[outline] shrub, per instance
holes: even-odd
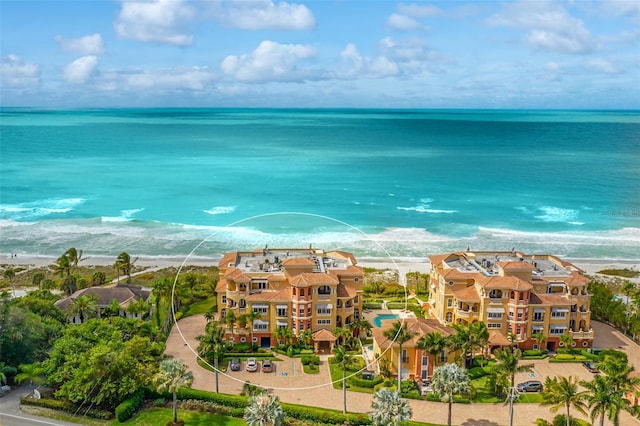
[[[135,413],[139,407],[142,403],[144,398],[144,389],[140,389],[134,393],[134,395],[124,401],[116,407],[115,412],[116,417],[120,423],[122,423],[132,418]]]
[[[41,407],[64,411],[70,413],[74,413],[79,409],[75,405],[67,401],[44,398],[39,399],[29,398],[20,398],[21,404]],[[90,409],[86,410],[81,410],[82,415],[101,420],[109,420],[113,418],[113,413],[107,410]]]
[[[441,401],[441,397],[440,394],[436,393],[429,393],[428,395],[427,393],[426,400],[428,401],[435,402],[439,402]]]
[[[377,310],[382,309],[382,303],[363,303],[363,309],[368,309]]]
[[[157,407],[165,407],[166,405],[166,399],[164,398],[158,398],[154,400],[154,406]]]
[[[283,403],[282,407],[288,418],[289,417],[305,421],[311,421],[315,423],[343,425],[350,425],[354,426],[358,425],[370,425],[371,421],[366,414],[343,414],[337,411],[314,407],[303,406],[291,404]]]
[[[301,361],[303,365],[319,365],[320,361],[320,360],[319,356],[315,355],[306,355],[301,357]]]
[[[355,376],[348,379],[351,381],[352,385],[357,387],[364,388],[373,388],[377,385],[381,383],[382,383],[383,379],[381,376],[377,376],[374,380],[363,379],[359,377]]]
[[[485,376],[490,374],[490,373],[487,368],[481,367],[474,367],[470,369],[469,368],[468,373],[470,380],[474,380]]]
[[[219,394],[212,392],[188,388],[181,388],[177,395],[179,399],[196,399],[204,401],[208,401],[236,408],[244,408],[249,405],[247,397],[233,395]]]

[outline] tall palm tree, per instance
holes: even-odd
[[[313,343],[313,331],[310,329],[305,329],[298,334],[298,341],[303,345],[308,347],[312,345]]]
[[[472,349],[472,344],[471,333],[468,324],[452,324],[456,334],[449,336],[450,346],[452,350],[461,352],[459,360],[460,360],[461,366],[466,367],[467,365],[467,359]]]
[[[587,389],[584,394],[584,399],[590,410],[590,420],[595,423],[597,417],[600,417],[599,426],[604,426],[605,417],[608,416],[615,426],[619,424],[619,414],[622,409],[627,410],[631,407],[629,401],[624,397],[625,393],[622,389],[618,389],[612,388],[607,377],[600,375],[595,375],[592,381],[581,381],[580,385]]]
[[[278,397],[274,395],[270,396],[265,394],[255,396],[251,396],[249,399],[250,406],[246,407],[243,418],[249,426],[278,426],[282,425],[285,417],[285,414],[279,402]]]
[[[354,337],[360,337],[360,336],[363,331],[366,333],[370,332],[372,328],[372,325],[367,319],[363,318],[361,320],[355,321],[350,324],[349,323],[349,328],[352,332]]]
[[[562,342],[565,348],[570,349],[572,348],[575,342],[574,341],[572,336],[569,332],[560,336],[560,342]]]
[[[407,324],[403,322],[399,320],[394,322],[392,328],[385,330],[382,334],[388,339],[397,342],[399,346],[398,363],[398,373],[397,380],[398,380],[397,387],[399,393],[401,391],[402,371],[402,365],[403,361],[402,354],[402,345],[413,338],[417,334],[414,330],[409,330]]]
[[[542,332],[532,333],[531,337],[539,346],[539,347],[541,351],[544,345],[547,342],[547,338]]]
[[[252,345],[254,344],[253,337],[254,321],[259,320],[262,318],[262,314],[252,309],[246,314],[247,325],[249,326],[250,334],[250,341]]]
[[[38,289],[42,289],[42,283],[45,279],[45,274],[42,272],[37,272],[33,275],[32,279],[32,283],[33,285],[38,287]]]
[[[78,315],[81,323],[83,323],[88,319],[97,315],[99,311],[99,308],[97,304],[97,297],[93,295],[83,295],[71,300],[71,303],[67,306],[66,313],[68,318],[72,318]]]
[[[22,383],[28,380],[31,386],[42,383],[43,379],[43,375],[45,371],[44,367],[39,363],[33,363],[31,364],[23,364],[19,365],[19,369],[21,372],[16,375],[15,379],[17,383]]]
[[[384,388],[375,392],[371,405],[374,410],[369,416],[374,426],[386,426],[390,425],[395,426],[399,425],[401,421],[408,420],[412,417],[412,411],[411,407],[407,401],[400,398],[399,392],[394,391]]]
[[[125,252],[121,252],[118,256],[114,264],[114,267],[117,271],[118,276],[117,280],[119,284],[120,271],[127,276],[127,283],[131,284],[131,272],[135,263],[138,259],[137,257],[132,260],[129,254]]]
[[[551,406],[550,410],[554,413],[562,408],[566,408],[566,426],[570,426],[570,411],[571,407],[575,408],[579,412],[586,415],[584,399],[584,392],[578,391],[578,379],[574,377],[567,377],[561,376],[552,378],[546,377],[545,386],[541,394],[543,401],[541,405]]]
[[[533,364],[519,365],[519,362],[522,358],[522,353],[520,349],[513,349],[510,347],[506,347],[503,349],[496,349],[494,353],[495,357],[498,362],[493,366],[493,372],[496,377],[496,387],[502,387],[504,391],[505,384],[512,388],[515,386],[515,374],[518,372],[526,372],[531,371]]]
[[[440,367],[436,368],[432,377],[431,385],[434,391],[446,396],[448,403],[448,426],[452,426],[452,410],[453,396],[456,394],[466,393],[470,391],[470,381],[467,370],[455,364],[448,363]]]
[[[470,349],[471,354],[478,350],[484,355],[488,342],[489,338],[489,334],[488,329],[485,323],[481,321],[475,322],[469,325]]]
[[[232,337],[234,334],[234,328],[237,321],[237,318],[233,310],[228,310],[225,316],[224,320],[226,325],[230,328]]]
[[[441,331],[434,331],[436,332],[431,332],[424,335],[417,341],[416,347],[427,352],[433,357],[434,361],[434,366],[437,366],[439,361],[438,360],[439,356],[448,346],[448,341],[446,337],[442,335]]]
[[[15,270],[12,268],[8,268],[3,271],[3,277],[9,282],[12,287],[13,291],[13,297],[16,298],[16,292],[14,283],[15,275]]]
[[[344,327],[337,327],[333,330],[333,334],[338,338],[338,344],[342,345],[346,344],[345,343],[346,338],[352,335],[352,333],[348,328]]]
[[[173,393],[173,420],[174,424],[177,423],[177,390],[181,387],[190,387],[193,382],[193,373],[187,370],[187,366],[174,359],[161,361],[159,371],[154,378],[154,383],[156,384],[158,392],[163,392],[166,390]]]
[[[348,354],[345,347],[341,345],[339,345],[334,348],[334,362],[340,366],[342,370],[342,379],[343,401],[343,413],[347,413],[346,396],[346,375],[348,367],[355,364],[355,359],[352,355]]]
[[[80,250],[75,249],[77,248],[71,247],[63,254],[63,256],[68,258],[69,259],[69,263],[72,268],[77,271],[78,263],[83,260],[85,260],[86,259],[82,257],[84,251]]]
[[[216,393],[219,393],[219,360],[229,348],[229,344],[224,338],[225,331],[219,324],[218,322],[213,321],[208,323],[205,328],[207,334],[196,337],[201,342],[198,348],[198,352],[200,356],[208,360],[213,359],[214,366]]]
[[[62,278],[71,276],[72,269],[72,265],[68,256],[62,255],[56,260],[56,264],[53,265],[54,269],[54,274],[59,276]]]

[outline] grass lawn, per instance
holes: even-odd
[[[216,297],[212,297],[202,301],[194,303],[190,305],[188,310],[183,314],[183,318],[189,316],[200,314],[203,314],[209,311],[212,307],[216,305]]]
[[[491,403],[504,402],[493,393],[488,384],[489,377],[488,375],[471,381],[471,385],[472,385],[476,392],[476,398],[472,401],[482,403]]]
[[[543,402],[543,399],[540,393],[520,393],[520,395],[517,401],[517,402],[522,403],[539,403]]]
[[[366,393],[373,394],[374,392],[373,388],[364,388],[356,386],[350,383],[349,377],[355,373],[365,367],[364,360],[360,357],[356,357],[357,365],[353,367],[347,369],[346,379],[347,385],[347,389],[350,391]],[[343,371],[340,365],[330,363],[329,366],[334,389],[342,389],[342,375]]]
[[[246,422],[242,419],[215,414],[191,411],[178,410],[178,419],[185,421],[185,426],[207,426],[211,425],[230,426],[246,426]],[[139,426],[162,426],[173,419],[173,409],[153,408],[140,411],[131,419],[123,423],[118,422],[118,420],[114,420],[110,425],[115,426],[123,424],[129,424]]]

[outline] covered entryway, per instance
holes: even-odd
[[[495,331],[490,331],[489,334],[488,345],[490,353],[493,353],[496,349],[505,347],[513,345],[502,333]]]
[[[313,336],[314,349],[316,353],[321,354],[330,354],[333,350],[337,337],[330,331],[325,329],[321,329],[314,333]]]

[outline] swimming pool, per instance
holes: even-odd
[[[375,327],[381,327],[381,321],[386,320],[390,320],[397,319],[401,318],[396,314],[378,314],[373,320]]]

